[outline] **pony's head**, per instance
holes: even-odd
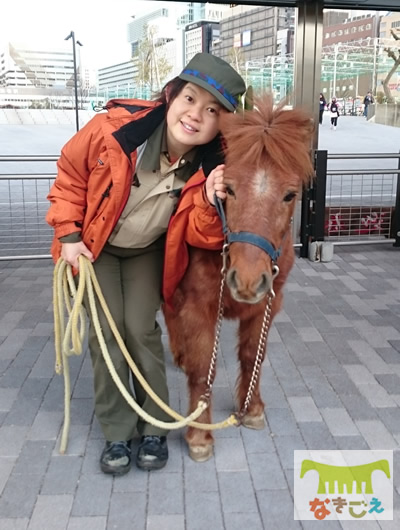
[[[255,99],[254,109],[243,113],[231,114],[221,117],[221,131],[226,143],[226,166],[224,177],[228,193],[225,206],[227,225],[231,233],[250,232],[266,240],[276,250],[283,248],[293,256],[291,232],[291,222],[302,187],[311,180],[313,169],[311,158],[311,142],[313,127],[311,117],[299,109],[285,110],[282,104],[275,109],[271,96]],[[241,302],[257,303],[270,291],[272,284],[274,261],[269,254],[254,244],[238,242],[231,242],[229,250],[229,269],[227,275],[227,283],[234,299]],[[278,260],[278,266],[285,257],[281,256]]]

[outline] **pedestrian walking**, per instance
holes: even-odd
[[[364,109],[363,114],[365,118],[368,118],[368,109],[369,105],[374,103],[374,99],[370,90],[368,92],[363,101],[364,107]]]
[[[326,100],[323,94],[324,93],[320,93],[319,102],[319,124],[322,124],[323,122],[323,114],[325,110],[326,106]]]
[[[332,100],[329,106],[330,115],[331,121],[331,129],[336,130],[338,118],[339,116],[339,106],[337,102],[336,97],[332,97]]]

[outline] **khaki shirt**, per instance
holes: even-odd
[[[136,172],[130,195],[123,211],[108,241],[112,245],[124,248],[145,248],[166,232],[170,219],[179,197],[181,190],[192,173],[191,167],[196,151],[195,149],[182,156],[172,165],[168,158],[165,129],[165,123],[162,123],[154,132],[147,141],[141,159],[137,165]]]

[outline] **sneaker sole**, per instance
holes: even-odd
[[[165,467],[167,463],[167,460],[163,461],[159,461],[145,462],[136,461],[136,466],[140,469],[146,471],[157,470],[161,469]]]
[[[118,468],[111,466],[109,466],[101,462],[100,466],[103,473],[108,474],[120,476],[125,474],[129,472],[131,468],[131,464],[127,465],[129,466],[119,467]]]

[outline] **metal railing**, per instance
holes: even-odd
[[[335,154],[329,155],[327,151],[317,151],[315,160],[316,178],[312,189],[308,195],[311,202],[309,224],[309,234],[314,241],[330,241],[337,245],[389,242],[396,246],[400,246],[400,154],[383,153],[357,154]],[[348,169],[327,170],[328,160],[345,160],[354,159],[398,160],[397,169]]]
[[[46,259],[51,257],[49,251],[53,235],[53,229],[46,223],[45,218],[49,203],[46,197],[55,178],[55,171],[32,173],[28,167],[24,167],[24,163],[53,163],[58,160],[58,156],[52,155],[0,155],[0,162],[4,162],[3,169],[7,167],[7,163],[12,163],[14,168],[16,161],[21,172],[28,169],[29,173],[20,173],[12,172],[0,174],[0,260],[39,259]]]
[[[293,231],[294,246],[300,248],[300,256],[307,257],[309,241],[331,241],[336,245],[389,242],[396,246],[400,246],[400,154],[336,154],[328,155],[328,151],[316,151],[315,157],[316,178],[312,187],[304,192],[301,207],[297,210]],[[49,205],[47,196],[56,176],[55,170],[33,173],[23,164],[33,162],[47,164],[57,162],[58,156],[53,155],[0,155],[0,162],[18,164],[18,168],[25,173],[12,172],[0,174],[0,260],[46,259],[51,257],[49,253],[54,230],[46,224],[45,218]],[[328,160],[379,159],[398,159],[398,169],[381,169],[327,170]]]

